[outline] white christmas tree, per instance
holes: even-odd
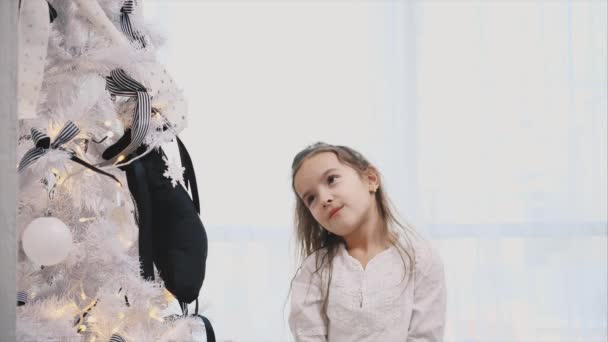
[[[162,65],[156,62],[155,52],[162,40],[142,19],[142,3],[119,0],[21,0],[19,16],[19,61],[18,84],[19,134],[17,155],[19,159],[18,232],[18,300],[17,335],[19,341],[186,341],[203,328],[200,319],[189,317],[166,319],[163,315],[169,303],[175,299],[164,287],[161,280],[145,281],[140,274],[137,214],[124,173],[118,167],[134,160],[124,159],[139,147],[149,151],[173,140],[185,126],[187,109],[182,94]],[[178,160],[164,159],[168,162],[166,176],[172,178],[173,186],[183,182],[183,170]],[[131,139],[109,159],[102,158],[103,152],[122,138],[127,128],[131,130]]]

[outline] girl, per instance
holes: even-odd
[[[428,242],[418,235],[410,228],[399,223],[390,207],[377,170],[359,153],[348,147],[317,143],[296,154],[292,164],[292,187],[296,196],[296,217],[297,237],[302,264],[292,280],[291,309],[288,322],[296,341],[409,341],[442,341],[444,332],[446,293],[443,268],[440,258]]]

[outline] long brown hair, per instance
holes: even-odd
[[[306,258],[316,252],[315,273],[321,272],[323,301],[322,312],[327,313],[327,302],[332,274],[332,261],[336,254],[339,244],[344,242],[343,238],[324,229],[314,218],[304,202],[297,194],[294,182],[296,174],[305,160],[317,154],[324,152],[333,152],[341,163],[352,168],[362,177],[366,173],[372,171],[376,173],[379,180],[381,176],[378,170],[360,153],[349,147],[338,145],[332,145],[321,142],[317,142],[301,151],[294,157],[292,164],[292,189],[296,197],[295,220],[297,247],[300,266]],[[391,244],[397,248],[402,259],[405,270],[409,280],[413,274],[413,265],[415,265],[415,254],[407,233],[403,235],[402,240],[390,227],[400,227],[404,232],[415,233],[409,225],[400,223],[396,216],[392,205],[380,181],[375,194],[376,203],[382,223],[381,228],[388,238]]]

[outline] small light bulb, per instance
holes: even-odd
[[[84,325],[80,325],[78,328],[78,332],[85,332],[87,329],[88,328]]]
[[[109,120],[105,121],[104,123],[106,127],[110,127],[111,125],[111,121]]]
[[[125,156],[124,155],[120,155],[117,159],[117,162],[120,162],[124,160],[125,158]]]
[[[118,314],[118,318],[120,319],[124,319],[125,315],[123,312],[119,312]]]
[[[149,317],[158,321],[162,322],[164,321],[163,318],[157,316],[157,308],[154,307],[149,310]]]
[[[169,292],[165,287],[163,295],[166,301],[170,303],[171,302],[175,299],[175,298],[171,292]]]

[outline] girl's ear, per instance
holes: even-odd
[[[368,189],[370,193],[375,193],[378,188],[380,184],[379,174],[378,173],[376,169],[372,167],[369,167],[367,171],[365,173],[365,178],[367,182],[368,186]]]

